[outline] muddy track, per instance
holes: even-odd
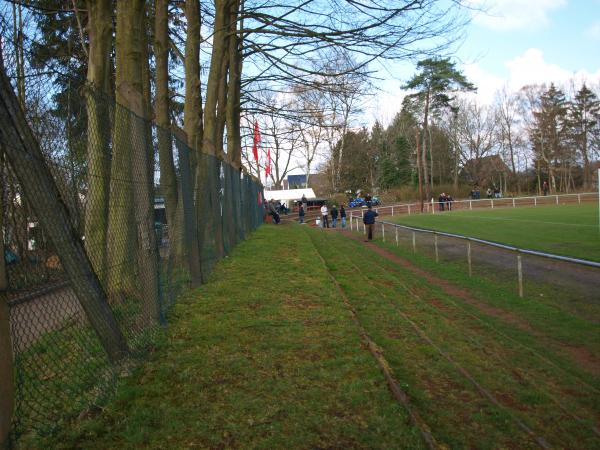
[[[597,292],[600,288],[599,272],[597,268],[589,267],[536,256],[522,254],[524,279],[544,283],[550,283],[564,290],[572,290],[592,304],[600,305],[600,297]],[[472,248],[473,267],[475,271],[479,270],[492,272],[499,271],[507,273],[516,281],[516,257],[514,252],[472,242]],[[438,241],[438,250],[441,258],[448,261],[466,261],[466,244],[464,240],[447,237],[440,237]],[[427,254],[433,254],[433,235],[417,233],[417,251],[420,252],[419,247],[425,248]],[[400,229],[400,235],[407,239],[409,231]],[[381,221],[377,225],[377,232],[381,230]],[[386,226],[386,232],[390,232],[390,227]]]
[[[411,319],[403,311],[399,309],[396,303],[385,294],[379,288],[365,273],[362,269],[349,259],[345,259],[355,268],[356,272],[361,274],[378,293],[381,298],[386,300],[413,329],[416,334],[425,342],[429,345],[441,356],[445,359],[466,379],[473,385],[483,399],[487,400],[490,404],[504,411],[525,434],[540,447],[546,449],[552,448],[545,438],[537,434],[526,424],[519,418],[514,416],[510,410],[506,407],[490,392],[478,382],[472,374],[452,358],[448,353],[443,350],[430,338],[428,334]]]
[[[349,310],[358,329],[362,340],[382,371],[391,392],[394,397],[404,408],[407,412],[413,424],[419,431],[428,448],[432,449],[445,448],[438,444],[433,436],[429,427],[412,406],[409,398],[406,392],[402,389],[397,381],[389,364],[385,358],[381,349],[372,339],[359,321],[356,311],[350,302],[345,292],[336,279],[314,241],[311,233],[307,233],[315,250],[328,274],[341,296],[345,305]]]
[[[374,243],[363,243],[369,248],[379,255],[418,276],[424,279],[430,284],[440,287],[447,294],[459,298],[466,303],[475,307],[486,315],[497,318],[538,338],[545,338],[543,334],[534,329],[528,322],[517,315],[485,303],[478,299],[469,291],[453,284],[442,278],[438,277]],[[576,347],[552,340],[552,343],[566,354],[584,370],[596,376],[600,376],[600,359],[584,348]],[[569,376],[577,378],[574,374],[566,372],[550,360],[533,349],[509,337],[478,317],[461,308],[468,314],[507,339],[527,350],[537,358],[554,368],[569,374]],[[362,236],[349,232],[344,232],[346,237],[362,243]],[[579,382],[588,389],[598,394],[599,390],[579,378]]]
[[[600,429],[596,426],[587,427],[585,420],[575,414],[558,399],[548,392],[540,388],[539,386],[527,372],[523,372],[519,375],[525,379],[529,379],[529,383],[542,394],[548,398],[552,403],[566,415],[594,434],[600,437]],[[415,299],[436,311],[436,312],[449,321],[453,321],[443,311],[442,305],[427,301],[418,293],[407,286],[390,272],[399,272],[374,262],[381,270],[393,276],[399,286]],[[418,334],[431,345],[435,347],[438,352],[443,353],[415,323],[399,309],[396,303],[389,299],[387,295],[380,290],[374,282],[369,283],[376,289],[380,296],[386,298],[404,319],[408,321]],[[463,313],[483,324],[489,329],[506,339],[524,349],[535,353],[535,351],[521,344],[488,324],[484,321],[460,307],[456,302],[450,300],[450,303]],[[473,383],[475,384],[480,392],[487,397],[487,391],[479,386],[476,381],[457,364],[452,361],[448,354],[443,356],[458,367],[456,368]],[[565,371],[551,362],[544,359],[544,361],[549,363],[554,368],[559,369],[562,373],[566,373],[570,378],[579,382],[583,386],[597,392],[597,390],[572,374]],[[378,254],[381,255],[381,248],[369,243],[368,246]],[[510,365],[510,363],[496,356],[498,362]],[[355,264],[351,262],[356,269],[364,274]]]

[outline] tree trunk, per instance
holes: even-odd
[[[231,2],[229,22],[229,32],[228,49],[229,71],[226,112],[227,134],[227,145],[228,159],[233,166],[238,170],[241,166],[241,144],[240,125],[241,103],[241,67],[242,63],[241,54],[241,37],[237,33],[237,22],[239,11],[239,0]]]
[[[421,166],[420,143],[419,131],[417,129],[416,136],[416,163],[418,175],[418,186],[420,205],[420,209],[422,213],[424,209],[423,186],[423,180]]]
[[[106,235],[108,220],[110,165],[110,125],[108,93],[110,89],[110,76],[111,66],[110,57],[112,46],[112,0],[87,0],[89,44],[87,80],[90,86],[86,91],[87,125],[87,147],[88,191],[86,196],[85,223],[84,233],[86,249],[96,273],[102,282],[106,284],[106,270],[107,256]]]
[[[426,200],[429,201],[431,196],[429,182],[429,178],[427,162],[427,147],[426,142],[428,134],[428,118],[430,98],[430,90],[428,87],[426,98],[425,108],[424,112],[423,129],[423,135],[421,153],[421,165],[423,177],[422,182],[425,186]],[[423,201],[422,197],[420,201]],[[431,152],[431,148],[429,151]]]
[[[9,311],[6,292],[8,288],[8,282],[7,278],[4,254],[4,210],[3,206],[4,194],[4,155],[0,148],[0,193],[0,448],[8,448],[8,437],[10,432],[14,407],[14,383],[13,360],[9,318]]]
[[[204,228],[204,223],[201,223],[202,214],[200,205],[204,203],[205,194],[198,187],[198,175],[204,162],[202,157],[203,127],[203,118],[200,73],[200,46],[201,36],[200,13],[200,0],[190,0],[185,2],[185,13],[187,24],[187,30],[185,48],[185,92],[184,115],[184,128],[187,138],[187,143],[191,151],[185,156],[186,172],[189,165],[189,180],[192,197],[192,210],[188,210],[189,205],[185,198],[178,203],[185,209],[178,212],[186,228],[181,235],[193,240],[193,244],[189,242],[184,242],[182,247],[188,250],[188,260],[194,283],[198,282],[202,277],[200,261],[196,262],[190,259],[195,257],[202,258],[201,249],[192,249],[191,245],[201,245],[202,235],[200,231]],[[183,155],[181,148],[179,154]],[[194,201],[197,208],[193,207]],[[182,186],[182,194],[185,186]]]
[[[240,183],[241,151],[240,117],[241,111],[241,67],[242,63],[241,54],[241,37],[237,33],[237,23],[240,5],[239,0],[231,2],[229,22],[229,33],[228,48],[229,70],[226,111],[227,137],[227,156],[232,167],[230,183],[231,187],[231,215],[229,219],[233,225],[230,231],[232,242],[237,242],[243,236],[243,228],[241,222]]]
[[[111,361],[117,362],[128,354],[127,344],[108,304],[104,290],[88,258],[78,232],[73,228],[68,211],[48,167],[44,162],[44,156],[28,125],[18,101],[13,92],[10,82],[2,69],[0,73],[0,121],[3,125],[0,129],[0,145],[4,147],[8,160],[22,187],[24,195],[31,206],[42,227],[50,239],[71,282],[72,288],[107,354]]]
[[[185,15],[187,23],[187,30],[185,48],[185,92],[184,115],[184,130],[187,136],[187,143],[193,151],[190,156],[192,175],[194,174],[199,157],[203,140],[203,123],[202,104],[200,80],[200,42],[201,38],[200,15],[200,4],[199,0],[187,0],[185,3]]]
[[[158,149],[160,173],[160,188],[165,200],[166,215],[170,239],[174,238],[177,233],[176,229],[177,187],[177,180],[173,155],[173,148],[170,130],[169,105],[168,66],[168,52],[169,48],[168,33],[168,0],[156,0],[155,13],[155,46],[154,51],[156,62],[155,120],[158,127],[157,131]]]
[[[229,0],[215,0],[215,20],[211,61],[207,86],[204,116],[204,127],[202,151],[204,161],[198,164],[199,169],[196,181],[198,196],[199,203],[202,211],[204,215],[198,214],[198,220],[201,216],[206,222],[205,247],[214,249],[216,258],[223,256],[223,236],[221,222],[221,214],[219,200],[216,153],[218,120],[217,114],[218,94],[221,77],[223,77],[221,61],[227,57],[227,41],[229,16],[230,12],[229,5]]]

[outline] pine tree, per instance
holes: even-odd
[[[429,173],[427,156],[429,153],[431,166],[433,169],[433,161],[430,150],[427,144],[429,136],[429,117],[432,112],[450,107],[453,99],[449,94],[453,92],[475,90],[475,86],[467,80],[465,76],[455,68],[455,64],[451,62],[449,58],[429,58],[418,62],[417,67],[419,71],[403,88],[418,91],[409,96],[410,101],[421,106],[423,113],[422,128],[421,163],[426,190],[426,198],[430,197],[433,186],[433,177]]]
[[[541,94],[539,110],[533,112],[535,122],[535,126],[531,133],[531,138],[533,145],[534,154],[539,164],[543,165],[547,172],[551,192],[556,192],[557,188],[556,177],[556,169],[560,166],[560,162],[564,160],[564,152],[567,135],[567,102],[564,93],[552,83],[549,89]],[[564,185],[564,175],[560,183]]]
[[[585,190],[590,187],[592,175],[590,161],[591,157],[597,149],[598,136],[600,136],[600,100],[584,83],[573,99],[568,105],[568,121],[570,138],[581,157],[583,161],[583,186]]]

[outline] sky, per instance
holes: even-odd
[[[568,86],[571,79],[579,83],[584,79],[589,85],[600,86],[600,0],[468,0],[473,7],[485,12],[473,12],[471,21],[465,31],[464,38],[451,54],[458,67],[478,88],[477,99],[483,103],[491,103],[496,91],[506,85],[511,90],[515,91],[527,84],[538,84],[554,82],[559,85]],[[408,64],[390,65],[380,72],[383,79],[379,84],[381,91],[368,101],[362,121],[370,126],[377,119],[386,126],[400,109],[402,99],[405,94],[401,87],[414,73],[414,66]]]

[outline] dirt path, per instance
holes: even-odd
[[[469,291],[414,265],[409,261],[371,242],[364,242],[365,246],[387,260],[425,280],[428,284],[438,286],[446,293],[461,300],[470,305],[475,307],[484,314],[501,320],[513,326],[547,342],[549,340],[547,335],[533,328],[527,321],[515,314],[488,304],[480,300]],[[552,339],[550,344],[566,354],[584,370],[596,376],[600,376],[600,357],[592,353],[586,348],[569,345]],[[341,232],[349,238],[362,243],[364,237],[348,231]],[[443,306],[431,300],[430,304],[441,310]],[[538,355],[549,363],[554,364],[547,360],[543,355]]]

